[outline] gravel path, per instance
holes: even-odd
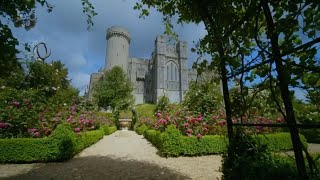
[[[86,149],[70,161],[62,163],[30,164],[0,165],[0,178],[11,179],[140,179],[200,179],[209,179],[211,180],[220,179],[221,175],[219,168],[221,165],[221,157],[217,155],[194,157],[188,157],[168,158],[160,157],[157,149],[141,136],[132,131],[118,131],[110,135],[105,137],[97,143]]]

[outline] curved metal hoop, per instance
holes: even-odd
[[[36,52],[39,59],[41,59],[44,63],[45,59],[46,59],[51,55],[51,51],[50,50],[48,51],[46,44],[43,42],[41,42],[36,45],[35,46],[33,49],[33,51],[34,53],[36,49]],[[41,44],[44,48],[45,50],[45,56],[43,57],[40,55],[39,48]]]

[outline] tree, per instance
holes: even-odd
[[[107,109],[111,108],[114,111],[122,110],[126,109],[131,105],[133,104],[133,97],[132,93],[133,89],[131,83],[128,78],[127,78],[125,73],[121,67],[117,66],[114,66],[110,71],[106,72],[106,75],[103,80],[99,81],[97,85],[94,88],[94,97],[98,104],[98,106]]]
[[[219,87],[214,82],[210,81],[204,81],[202,82],[191,82],[189,86],[189,90],[186,93],[184,98],[183,105],[187,107],[189,110],[199,114],[211,114],[216,112],[221,109],[222,105],[222,98],[221,93]]]
[[[213,56],[211,65],[219,68],[220,73],[222,80],[228,127],[229,140],[232,136],[232,126],[230,101],[228,87],[228,79],[236,77],[240,79],[241,92],[245,81],[257,79],[267,79],[261,83],[269,82],[271,93],[275,90],[279,90],[281,97],[281,102],[276,101],[278,109],[282,114],[289,127],[294,149],[298,172],[300,179],[308,179],[305,165],[302,153],[302,146],[296,125],[296,120],[289,88],[298,86],[301,81],[302,74],[309,72],[313,72],[317,67],[315,55],[317,52],[316,44],[320,42],[320,37],[317,37],[320,25],[320,14],[318,13],[320,5],[317,1],[304,1],[300,0],[294,1],[278,1],[268,0],[252,1],[248,0],[226,1],[214,1],[200,0],[183,1],[141,0],[141,3],[136,4],[135,9],[142,9],[142,15],[149,15],[147,8],[154,7],[163,13],[165,21],[169,19],[167,27],[171,27],[170,18],[177,17],[179,22],[193,22],[195,23],[204,22],[208,35],[200,41],[198,54],[206,52]],[[206,66],[201,64],[201,68]],[[256,73],[251,70],[256,69]]]
[[[19,45],[19,41],[13,36],[12,31],[8,25],[8,23],[3,22],[9,22],[13,23],[16,28],[24,28],[27,30],[29,30],[35,26],[37,22],[37,18],[35,15],[35,11],[38,6],[46,7],[48,12],[51,12],[53,9],[55,7],[46,0],[0,0],[0,63],[0,78],[9,76],[12,71],[20,70],[21,66],[16,57],[16,55],[20,51],[15,47]],[[93,22],[92,18],[97,14],[94,10],[93,6],[89,0],[81,0],[83,8],[83,12],[87,17],[88,31],[93,26]],[[25,44],[26,50],[30,51],[30,48]]]

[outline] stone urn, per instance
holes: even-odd
[[[132,120],[133,119],[119,119],[119,123],[121,131],[122,130],[126,130],[130,129],[131,124]]]

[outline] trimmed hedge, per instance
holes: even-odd
[[[114,126],[103,125],[102,128],[104,132],[105,135],[109,135],[113,133],[117,130],[117,127],[113,125]]]
[[[144,131],[144,137],[150,141],[153,145],[159,148],[161,148],[163,140],[162,139],[162,133],[160,131],[152,130],[151,129],[149,130]]]
[[[287,150],[291,150],[293,147],[291,139],[290,133],[280,132],[281,133],[276,133],[261,135],[256,136],[257,139],[263,144],[267,144],[268,149],[272,151],[278,151]],[[300,138],[303,145],[307,148],[308,144],[305,137],[304,136],[300,134]]]
[[[178,129],[173,126],[168,126],[166,130],[162,133],[158,131],[148,129],[146,125],[142,125],[135,130],[139,134],[143,134],[145,138],[158,148],[163,156],[177,156],[181,155],[186,156],[205,155],[210,154],[221,154],[227,150],[228,139],[224,136],[214,135],[208,135],[204,136],[200,139],[194,136],[190,137],[183,136]],[[289,133],[277,133],[273,134],[259,135],[255,136],[262,144],[266,144],[269,149],[273,151],[277,151],[288,150],[292,149],[292,145]],[[305,137],[302,135],[300,135],[303,144],[307,147],[307,143]]]
[[[144,124],[140,126],[141,127],[136,128],[136,132],[140,135],[143,135],[146,130],[148,130],[148,127]]]
[[[24,138],[4,139],[0,139],[0,163],[20,163],[41,162],[45,162],[62,161],[67,160],[71,158],[85,148],[95,143],[104,136],[104,132],[102,128],[92,131],[85,132],[78,134],[74,133],[70,125],[68,124],[60,124],[58,126],[50,137],[40,138],[39,139],[33,138]]]

